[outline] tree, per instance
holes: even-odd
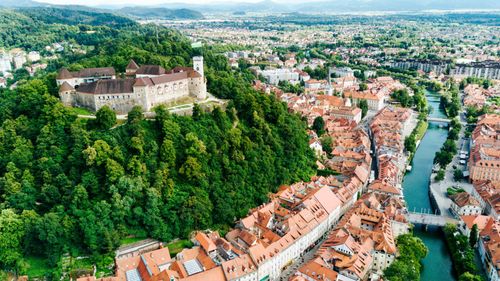
[[[449,131],[448,135],[448,139],[454,140],[458,140],[459,136],[460,129],[456,130],[458,129],[453,128]]]
[[[6,209],[1,211],[0,216],[0,268],[4,269],[17,271],[23,260],[23,255],[21,245],[25,232],[25,227],[21,218],[11,209]]]
[[[392,98],[397,101],[404,107],[410,107],[412,106],[414,101],[412,97],[409,95],[408,90],[404,89],[398,89],[400,90],[395,90],[391,95]]]
[[[323,135],[324,131],[324,129],[325,123],[323,118],[321,117],[323,116],[319,116],[315,118],[313,122],[312,128],[318,135],[319,136]]]
[[[420,265],[412,260],[404,260],[400,259],[392,263],[389,267],[384,270],[384,276],[385,280],[394,281],[420,281]]]
[[[205,175],[202,171],[202,167],[197,158],[190,156],[188,156],[188,157],[184,163],[179,170],[179,174],[186,176],[187,179],[191,181],[195,181],[200,179]]]
[[[359,85],[359,89],[360,91],[364,91],[368,89],[368,87],[366,83],[360,83]]]
[[[441,168],[446,168],[446,167],[452,160],[457,151],[456,145],[454,140],[448,139],[447,139],[443,145],[440,151],[436,152],[434,160],[434,163],[440,164]]]
[[[361,99],[363,100],[359,100],[358,105],[358,106],[362,111],[362,117],[363,119],[366,115],[368,111],[368,109],[369,109],[367,100]]]
[[[134,106],[129,112],[127,118],[127,122],[130,124],[135,124],[141,121],[143,118],[142,108],[139,106]]]
[[[453,174],[454,176],[454,180],[457,181],[461,180],[463,178],[463,174],[461,170],[459,169],[455,169]]]
[[[44,246],[44,250],[48,258],[49,264],[55,265],[59,260],[61,254],[67,246],[70,229],[73,227],[73,221],[70,221],[67,215],[59,213],[51,212],[52,213],[47,213],[39,220],[35,230],[39,233],[39,238],[45,247]]]
[[[481,281],[483,280],[480,275],[475,275],[469,272],[466,272],[459,276],[458,281]]]
[[[455,141],[448,139],[448,141],[447,139],[443,145],[442,150],[454,154],[457,152],[457,149]]]
[[[365,74],[363,70],[357,70],[355,71],[354,72],[354,76],[359,79],[363,81],[367,79],[366,78]]]
[[[164,139],[164,140],[160,148],[160,160],[166,163],[171,167],[174,167],[176,159],[176,151],[174,145],[174,143],[169,139]]]
[[[331,153],[333,150],[332,146],[333,144],[333,138],[330,136],[329,136],[326,135],[321,138],[322,149],[328,154],[332,154]]]
[[[411,153],[414,153],[416,149],[416,143],[415,136],[414,134],[410,134],[409,136],[405,138],[404,145],[406,150]]]
[[[96,125],[99,129],[103,130],[107,130],[114,126],[116,122],[116,113],[107,106],[103,106],[97,111],[96,116]]]
[[[454,268],[457,275],[459,276],[467,272],[476,272],[477,268],[474,259],[474,250],[470,245],[467,236],[460,234],[457,229],[457,226],[453,224],[447,224],[444,228],[444,233],[447,244],[450,250]]]
[[[428,250],[421,239],[410,234],[399,235],[397,239],[397,246],[400,252],[400,254],[390,266],[384,270],[384,280],[397,281],[413,280],[416,281],[420,280],[420,272],[421,268],[420,261],[428,254]]]
[[[199,104],[198,103],[194,103],[193,108],[192,115],[193,119],[198,120],[203,112]]]
[[[435,181],[440,182],[438,181],[442,181],[445,177],[445,170],[441,169],[440,169],[435,177]]]
[[[416,260],[420,260],[424,258],[429,253],[427,248],[421,239],[409,234],[405,234],[407,235],[402,235],[397,238],[398,249],[399,249],[401,255],[406,256],[411,256]]]
[[[478,239],[478,228],[477,224],[474,224],[471,230],[469,237],[469,243],[471,247],[475,247],[476,244]]]

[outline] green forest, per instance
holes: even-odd
[[[122,239],[131,235],[147,236],[164,241],[188,236],[193,230],[210,228],[225,231],[252,208],[266,201],[268,194],[275,191],[279,185],[307,179],[315,172],[315,159],[308,146],[305,122],[298,116],[289,113],[285,104],[271,96],[256,92],[250,86],[251,76],[231,71],[225,58],[207,48],[192,49],[188,40],[175,31],[154,26],[139,26],[134,23],[118,28],[99,25],[100,21],[88,19],[89,24],[73,26],[73,16],[53,18],[50,9],[46,15],[32,15],[22,11],[2,10],[9,18],[0,17],[0,26],[9,28],[10,32],[1,32],[3,48],[22,47],[27,49],[62,39],[96,47],[85,55],[68,55],[50,64],[46,74],[20,81],[16,90],[0,90],[0,270],[24,274],[29,268],[28,258],[37,257],[48,261],[49,267],[57,268],[63,254],[99,257],[116,249]],[[123,124],[114,124],[114,114],[105,108],[98,112],[96,121],[79,119],[71,109],[59,102],[54,72],[63,65],[75,69],[86,67],[112,66],[122,72],[130,58],[139,63],[159,64],[167,68],[179,65],[189,65],[192,55],[204,54],[209,93],[229,100],[226,110],[215,109],[211,112],[203,112],[196,107],[192,117],[173,116],[163,107],[156,108],[156,119],[145,120],[140,108],[134,108]],[[61,273],[55,270],[49,278],[59,279]]]

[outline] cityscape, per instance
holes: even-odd
[[[417,3],[405,0],[305,1],[221,2],[209,0],[195,2],[68,0],[7,0],[0,2],[0,280],[149,281],[400,281],[407,280],[500,281],[500,2],[487,0],[449,2],[434,0]]]

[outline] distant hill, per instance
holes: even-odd
[[[52,6],[50,7],[30,7],[18,8],[17,11],[33,19],[49,24],[55,24],[55,23],[71,25],[83,24],[92,25],[103,25],[116,27],[118,28],[137,24],[132,19],[111,13],[83,6]]]
[[[116,11],[128,15],[144,19],[152,19],[150,18],[159,19],[168,19],[172,20],[177,19],[202,19],[204,18],[203,14],[197,11],[189,9],[184,8],[180,9],[173,9],[154,7],[125,7]]]
[[[351,0],[347,1],[343,0],[313,1],[305,1],[293,3],[279,3],[268,0],[253,3],[249,2],[223,2],[208,4],[191,4],[187,2],[181,3],[170,3],[166,4],[172,9],[184,8],[207,12],[234,12],[238,11],[245,12],[260,12],[289,13],[293,12],[312,13],[358,12],[377,11],[412,11],[435,10],[457,10],[462,9],[466,10],[481,9],[500,9],[500,1],[496,0],[424,0],[417,1],[413,0]]]
[[[17,7],[29,7],[40,6],[45,5],[45,4],[37,2],[30,0],[1,0],[0,3],[0,7],[10,7],[8,8]]]

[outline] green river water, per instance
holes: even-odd
[[[429,178],[432,171],[434,154],[441,148],[447,137],[447,129],[439,126],[435,123],[430,122],[428,129],[417,150],[412,162],[412,171],[407,173],[404,178],[403,184],[405,200],[409,211],[425,209],[432,209],[428,192],[429,188]],[[427,257],[423,261],[424,268],[420,280],[427,281],[441,280],[439,281],[456,280],[452,273],[452,262],[445,243],[444,238],[439,230],[430,228],[426,231],[417,226],[413,232],[424,241],[429,250]],[[430,92],[426,92],[429,106],[434,108],[430,116],[435,117],[446,117],[444,113],[439,106],[439,95]]]

